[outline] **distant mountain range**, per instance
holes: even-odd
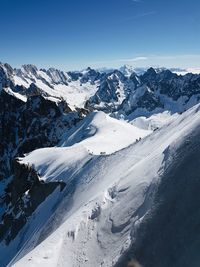
[[[159,72],[163,70],[167,70],[167,69],[174,73],[181,75],[184,75],[188,73],[199,74],[200,74],[200,68],[171,68],[159,67],[155,67],[154,69]],[[134,67],[130,65],[124,65],[121,67],[117,69],[122,72],[124,75],[129,76],[134,72],[139,75],[144,74],[148,69],[148,67]],[[96,69],[101,72],[105,72],[107,73],[111,72],[115,70],[114,68],[98,68],[100,69]]]
[[[56,103],[62,99],[67,102],[70,107],[74,110],[77,108],[84,108],[101,110],[118,115],[137,117],[138,115],[149,115],[158,111],[165,110],[169,110],[172,112],[181,112],[198,102],[199,95],[200,91],[199,86],[199,75],[190,73],[183,75],[179,75],[167,69],[155,69],[151,68],[145,71],[140,69],[135,70],[127,66],[122,67],[118,70],[111,70],[107,72],[102,72],[89,68],[79,72],[66,72],[51,68],[47,70],[43,69],[38,69],[33,65],[23,65],[21,69],[13,69],[9,64],[0,64],[0,87],[9,93],[14,95],[24,101],[29,97],[39,95]]]

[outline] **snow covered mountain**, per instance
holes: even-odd
[[[94,70],[90,68],[80,72],[66,72],[51,68],[47,70],[43,69],[39,69],[33,65],[23,65],[21,69],[13,69],[9,64],[0,64],[0,88],[3,88],[25,101],[30,96],[37,95],[41,95],[47,99],[52,100],[56,102],[62,99],[66,101],[71,109],[88,107],[86,108],[102,110],[107,113],[116,112],[125,116],[132,114],[137,117],[142,113],[149,117],[152,114],[167,110],[171,112],[182,112],[197,103],[198,103],[200,91],[199,79],[200,75],[191,73],[182,76],[165,69],[155,69],[151,68],[139,75],[131,67],[125,66],[118,70],[114,70],[107,73]]]
[[[21,94],[24,100],[29,96],[39,94],[47,98],[52,100],[57,101],[62,98],[68,101],[68,103],[72,104],[72,107],[83,107],[86,100],[89,97],[93,94],[96,88],[95,82],[100,74],[93,70],[89,69],[83,72],[65,72],[55,69],[51,68],[47,70],[43,69],[37,69],[37,67],[33,65],[23,65],[21,69],[14,69],[7,64],[1,64],[0,67],[2,75],[1,87],[9,88],[16,93]]]
[[[100,266],[109,267],[128,266],[130,259],[133,266],[154,267],[200,266],[200,258],[197,252],[199,248],[198,227],[200,220],[198,213],[198,202],[199,176],[198,171],[200,151],[199,136],[200,114],[200,75],[194,74],[179,75],[168,70],[151,68],[139,74],[133,69],[125,66],[119,70],[112,70],[105,72],[88,68],[82,71],[66,72],[54,69],[39,69],[33,65],[25,65],[20,69],[13,69],[9,64],[0,64],[0,135],[1,139],[0,154],[0,255],[0,266],[47,266],[57,267]],[[185,223],[181,221],[191,212]]]
[[[152,251],[148,249],[152,253],[140,254],[144,249],[140,243],[140,237],[145,240],[149,238],[139,234],[144,224],[152,224],[151,220],[156,221],[156,225],[166,225],[169,235],[172,228],[182,226],[178,224],[185,214],[189,214],[191,205],[196,205],[197,199],[193,199],[192,192],[196,192],[200,185],[198,174],[190,177],[190,170],[198,165],[198,160],[195,164],[193,156],[198,159],[200,155],[198,134],[200,122],[200,107],[196,106],[151,135],[138,142],[133,142],[131,146],[107,156],[103,155],[97,156],[89,152],[86,143],[91,142],[90,150],[96,150],[97,145],[101,147],[101,143],[94,136],[90,136],[80,142],[68,147],[61,147],[36,150],[20,160],[20,164],[33,165],[43,181],[58,181],[67,183],[58,199],[59,191],[50,196],[29,221],[29,228],[21,231],[21,238],[14,242],[22,243],[25,236],[26,243],[10,265],[17,266],[114,266],[129,247],[133,247],[132,256],[139,255],[138,260],[145,266],[182,266],[182,260],[176,264],[171,262],[170,254],[177,255],[173,249],[166,250],[171,243],[167,238],[167,231],[160,227],[157,239]],[[161,235],[165,237],[167,242],[165,252],[166,259],[164,264],[160,255],[154,260],[153,256],[159,246],[163,246]],[[173,209],[173,203],[176,198],[176,192],[184,200],[184,191],[190,199],[188,206],[181,205],[181,199]],[[187,225],[195,226],[200,219],[198,213],[189,218],[187,224],[183,224],[183,229],[187,231]],[[187,165],[187,160],[191,160],[192,165],[188,164],[187,172],[175,175],[175,167]],[[184,246],[184,242],[180,243],[179,239],[172,238],[174,247],[180,245]],[[199,240],[196,234],[196,239],[191,241],[186,239],[188,248],[192,247],[194,242]],[[165,191],[166,183],[171,181],[175,187]],[[160,210],[164,213],[164,218],[158,215],[154,218],[153,214]],[[173,221],[165,224],[163,219],[171,216]],[[172,203],[167,205],[165,210],[161,210],[163,205],[168,203]],[[194,261],[199,263],[199,258],[196,254]],[[187,261],[193,256],[188,252]],[[163,204],[159,204],[163,197],[165,202]],[[186,209],[182,215],[181,209]],[[99,127],[99,134],[101,134],[101,127]],[[55,211],[55,203],[57,203],[57,208]],[[29,197],[29,191],[25,195]],[[106,135],[102,134],[102,139]],[[170,172],[173,177],[169,176]]]

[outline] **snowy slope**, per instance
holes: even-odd
[[[105,266],[110,267],[114,265],[118,259],[134,240],[134,233],[153,203],[153,194],[163,172],[165,164],[165,152],[168,148],[168,160],[173,160],[173,154],[179,146],[200,124],[200,115],[199,106],[195,106],[150,135],[126,148],[110,155],[93,155],[88,153],[85,145],[89,139],[95,137],[79,138],[78,144],[72,145],[79,134],[75,131],[71,138],[71,147],[65,147],[37,150],[20,160],[33,165],[44,179],[58,179],[66,182],[73,181],[73,183],[68,183],[66,190],[54,216],[42,230],[38,231],[38,235],[42,235],[42,241],[25,256],[23,250],[10,265],[18,267],[29,266],[47,267],[64,266],[74,267],[83,266]],[[66,194],[70,187],[73,187],[73,195]],[[37,232],[33,238],[38,237]],[[70,203],[67,195],[71,199]]]
[[[153,130],[159,128],[160,128],[171,121],[175,118],[179,116],[178,112],[172,115],[170,112],[167,111],[156,114],[153,114],[153,115],[149,117],[141,116],[136,118],[132,120],[130,119],[129,123],[130,123],[135,126],[141,129],[149,130]]]
[[[71,146],[79,142],[83,146],[90,152],[97,155],[102,153],[106,154],[110,154],[115,152],[129,145],[137,140],[137,139],[142,138],[151,133],[151,130],[144,130],[137,127],[131,125],[122,120],[117,120],[112,118],[103,112],[95,112],[90,114],[79,124],[75,127],[70,130],[64,135],[63,140],[60,144],[62,146]]]
[[[139,129],[123,121],[119,121],[110,117],[102,112],[96,112],[90,114],[75,127],[65,133],[60,144],[61,147],[40,149],[33,151],[24,158],[21,159],[21,162],[26,164],[33,165],[39,172],[43,180],[60,180],[68,182],[74,174],[82,168],[94,155],[107,154],[111,154],[124,148],[137,141],[137,139],[142,138],[151,133],[151,131]]]

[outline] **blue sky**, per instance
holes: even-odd
[[[97,67],[117,67],[124,64],[127,64],[139,67],[144,66],[189,67],[200,67],[200,0],[194,0],[83,0],[0,0],[0,13],[1,17],[0,30],[0,61],[5,62],[17,67],[24,63],[32,63],[42,67],[54,66],[63,69],[81,69],[88,66]]]

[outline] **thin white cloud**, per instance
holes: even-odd
[[[88,63],[91,65],[102,64],[107,64],[118,63],[133,62],[144,61],[148,59],[147,57],[141,56],[137,56],[139,57],[129,58],[123,59],[119,59],[104,61],[100,61],[92,62]]]
[[[128,58],[124,58],[114,59],[102,61],[88,62],[87,65],[94,67],[116,67],[116,68],[122,65],[127,64],[139,67],[164,67],[168,68],[175,67],[181,68],[179,67],[186,68],[196,68],[200,69],[200,54],[179,54],[175,55],[171,54],[166,55],[164,54],[147,54],[149,55],[135,56],[137,57]]]
[[[146,60],[149,58],[142,56],[141,57],[137,57],[130,59],[122,60],[125,61],[130,62],[134,62]]]
[[[142,0],[132,0],[132,2],[137,3],[144,3],[144,1]]]
[[[152,11],[148,12],[142,13],[129,17],[123,19],[124,21],[128,21],[137,19],[148,16],[153,15],[157,14],[156,13],[156,11]]]
[[[198,59],[197,58],[199,59],[200,58],[200,54],[180,54],[178,55],[148,55],[148,58],[151,59],[169,60],[182,59],[196,59],[194,58]]]

